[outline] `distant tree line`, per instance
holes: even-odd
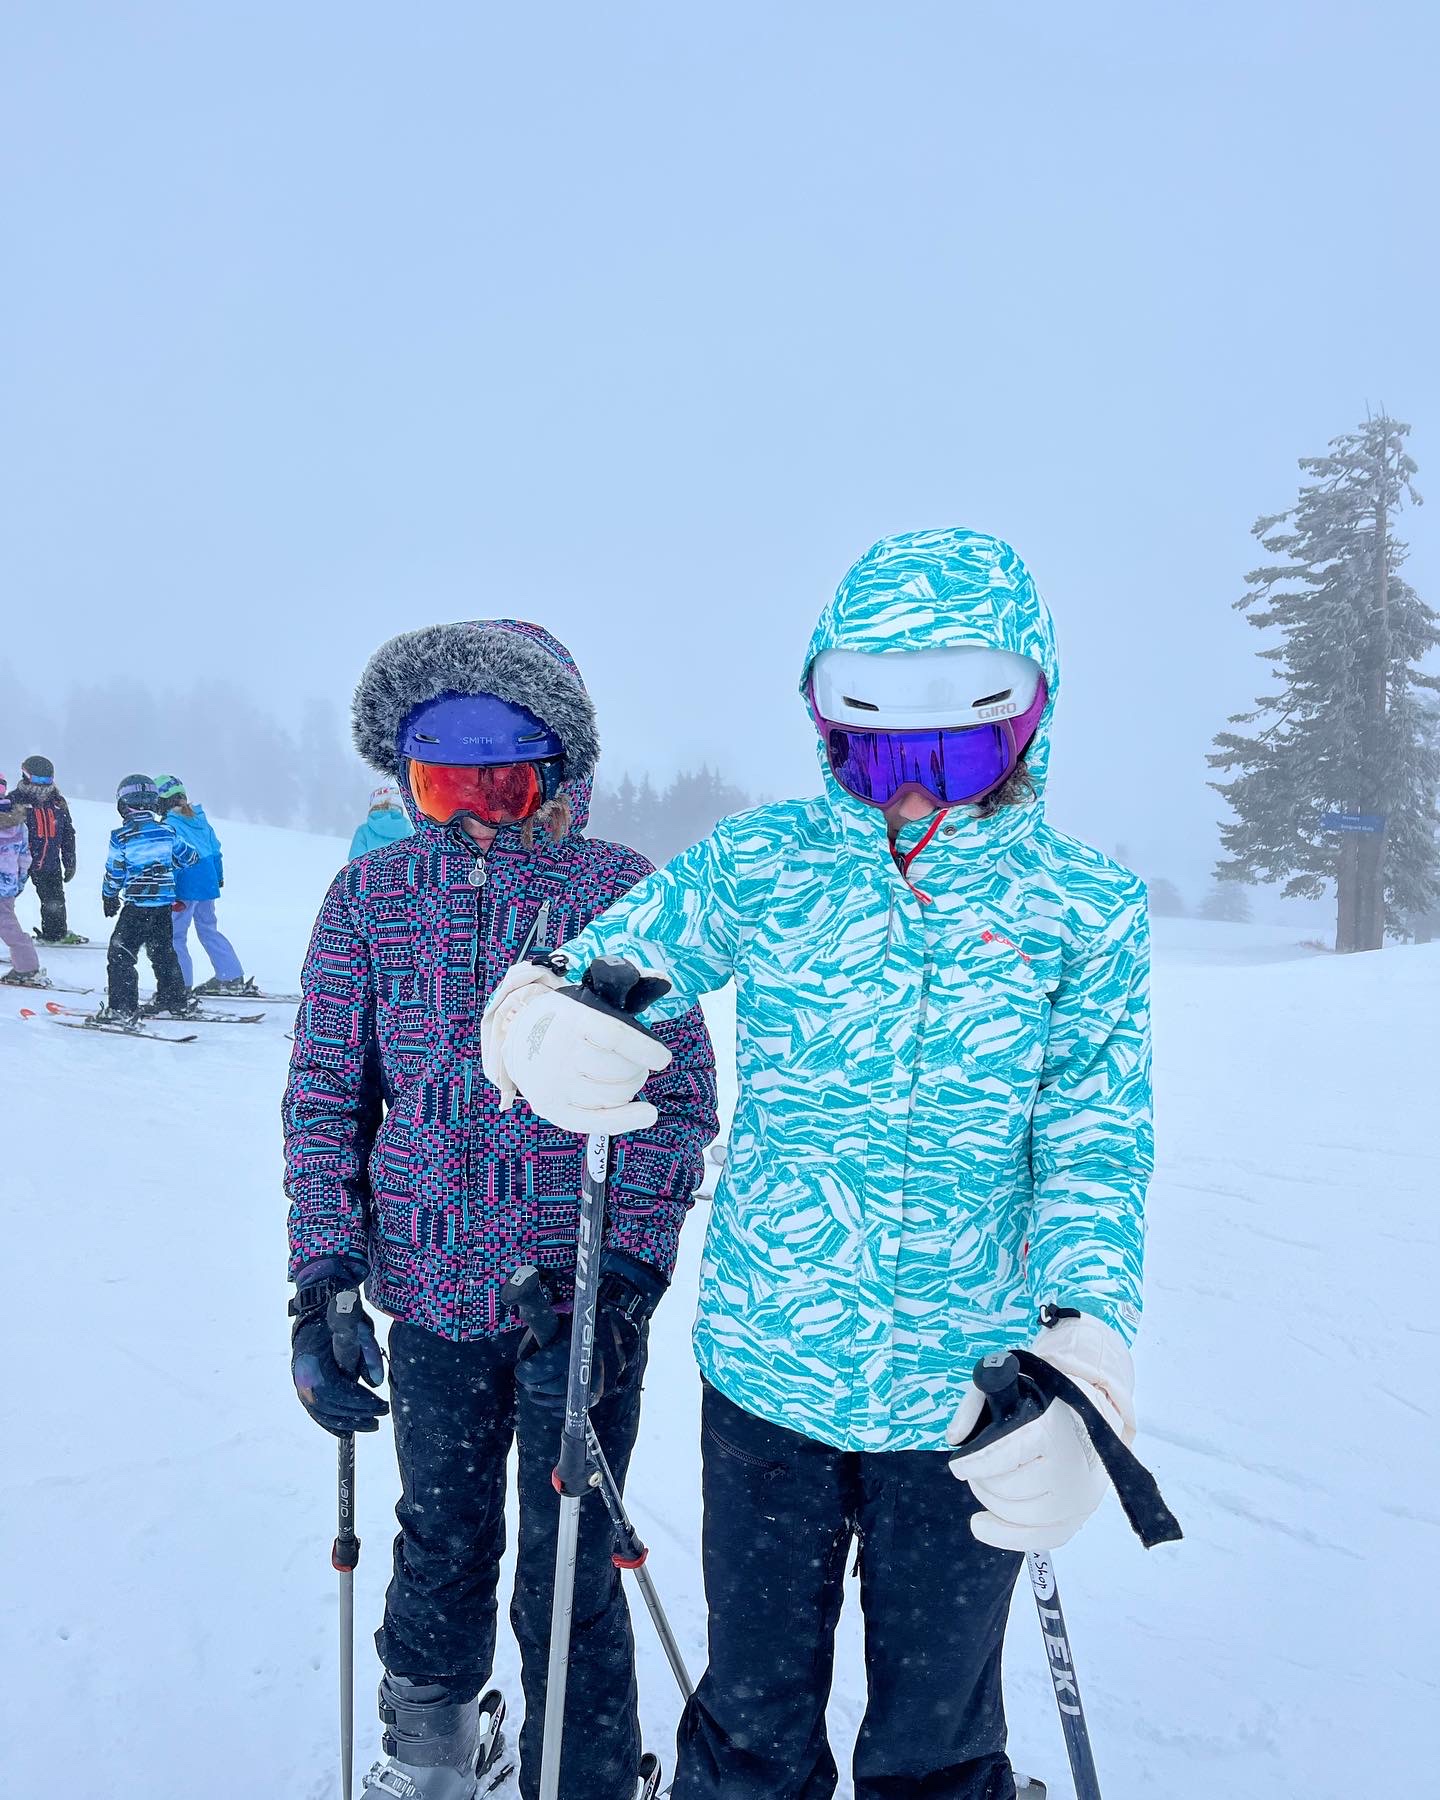
[[[0,725],[0,768],[14,783],[22,758],[37,753],[52,758],[62,791],[77,798],[109,801],[121,777],[136,772],[179,775],[194,798],[216,816],[347,836],[363,815],[377,776],[349,750],[340,710],[332,701],[310,700],[289,726],[230,684],[153,688],[131,679],[77,685],[61,696],[40,695],[16,667],[0,664],[0,691],[7,699]],[[657,784],[649,775],[596,785],[590,827],[597,835],[633,845],[659,864],[706,835],[720,817],[752,804],[747,793],[704,765]]]
[[[699,769],[680,772],[659,788],[644,774],[638,783],[627,772],[616,787],[597,781],[592,804],[591,827],[597,836],[634,846],[659,866],[709,834],[719,819],[755,804],[749,795],[718,772],[703,764]]]
[[[346,746],[339,709],[330,701],[310,700],[287,726],[233,686],[222,682],[176,687],[123,680],[74,685],[64,696],[41,695],[20,671],[0,664],[0,692],[6,695],[0,767],[14,782],[22,757],[41,753],[54,761],[61,790],[74,797],[102,801],[112,799],[118,781],[128,773],[178,774],[193,798],[218,816],[347,836],[362,815],[376,778]]]
[[[1233,923],[1250,923],[1253,917],[1249,889],[1239,881],[1215,881],[1192,915],[1205,920]],[[1150,912],[1155,917],[1190,917],[1190,909],[1182,893],[1173,881],[1163,877],[1152,877],[1147,882]]]

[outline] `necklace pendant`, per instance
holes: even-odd
[[[482,859],[477,858],[473,863],[467,878],[469,885],[476,889],[484,888],[487,880],[487,872],[485,864]]]

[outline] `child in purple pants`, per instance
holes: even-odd
[[[5,777],[0,775],[0,937],[10,950],[11,967],[0,978],[4,985],[39,987],[50,985],[41,970],[33,938],[18,922],[14,905],[29,875],[31,860],[26,806],[10,799]]]

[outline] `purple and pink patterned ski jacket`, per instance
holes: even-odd
[[[504,1114],[480,1064],[480,1018],[489,994],[523,953],[564,943],[650,872],[648,860],[632,849],[583,837],[590,783],[565,784],[576,822],[559,843],[538,830],[528,848],[518,827],[505,828],[482,859],[462,832],[421,822],[415,836],[369,852],[337,874],[321,907],[303,972],[301,1004],[283,1109],[292,1280],[326,1258],[350,1258],[367,1269],[366,1292],[377,1308],[457,1342],[493,1336],[518,1323],[498,1299],[502,1284],[521,1263],[552,1271],[561,1294],[574,1264],[584,1138],[552,1128],[520,1099]],[[682,1223],[702,1179],[704,1150],[717,1130],[714,1056],[701,1012],[698,1007],[656,1028],[675,1059],[644,1091],[660,1112],[655,1128],[615,1141],[605,1244],[671,1277]]]

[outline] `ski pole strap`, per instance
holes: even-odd
[[[1030,1350],[1017,1349],[1010,1352],[1019,1364],[1023,1378],[1033,1385],[1047,1405],[1057,1399],[1070,1407],[1083,1422],[1089,1439],[1110,1478],[1131,1527],[1147,1549],[1184,1537],[1180,1524],[1163,1499],[1154,1476],[1143,1465],[1076,1381]]]

